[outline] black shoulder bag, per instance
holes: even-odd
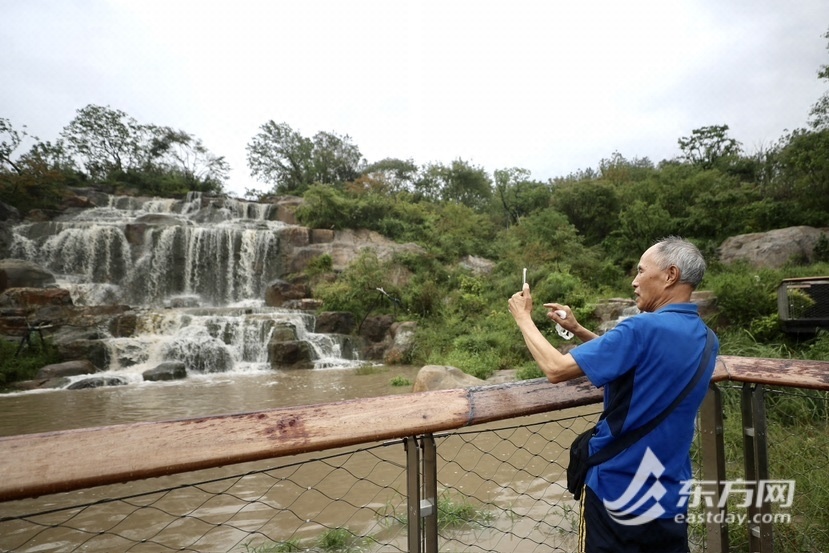
[[[658,416],[643,426],[622,435],[592,456],[589,453],[589,442],[596,430],[595,426],[576,437],[570,448],[570,458],[567,470],[567,489],[574,495],[574,499],[579,500],[585,483],[587,473],[589,468],[600,464],[612,458],[632,445],[651,431],[663,421],[687,396],[699,381],[709,362],[714,342],[713,332],[708,329],[705,347],[700,364],[694,377],[672,403]]]

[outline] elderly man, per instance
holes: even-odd
[[[533,302],[528,283],[508,300],[510,310],[535,361],[551,382],[559,382],[585,375],[593,385],[604,388],[604,411],[588,444],[592,456],[624,435],[647,425],[664,412],[661,422],[631,445],[587,471],[581,510],[579,551],[587,553],[610,552],[686,553],[689,549],[685,519],[687,502],[683,500],[683,483],[691,479],[690,447],[694,433],[694,421],[714,370],[719,343],[701,319],[690,296],[702,280],[707,265],[695,245],[673,236],[655,243],[641,257],[632,285],[640,314],[624,320],[600,337],[580,325],[567,305],[547,303],[548,317],[585,342],[565,355],[550,344],[531,319]],[[703,355],[709,340],[710,358]]]

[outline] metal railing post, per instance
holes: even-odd
[[[716,482],[716,491],[711,499],[712,505],[705,504],[706,520],[706,552],[715,553],[728,553],[729,547],[727,516],[727,508],[725,504],[720,505],[726,478],[726,463],[725,458],[722,396],[719,388],[712,383],[700,409],[699,415],[700,427],[700,447],[702,471],[702,479],[707,483]]]
[[[424,553],[438,553],[438,514],[437,491],[437,458],[435,441],[433,434],[428,434],[422,437],[423,457],[423,484],[421,504],[421,516],[423,520],[424,544]]]
[[[404,441],[407,460],[406,464],[407,478],[407,513],[408,549],[408,553],[421,553],[421,532],[420,509],[420,459],[418,442],[415,436],[407,436]]]
[[[746,483],[749,490],[753,490],[748,507],[748,525],[750,552],[755,553],[771,553],[773,549],[773,528],[771,520],[771,508],[768,502],[763,501],[760,482],[769,479],[766,422],[764,400],[764,388],[762,384],[745,383],[743,387],[742,404],[743,435]]]

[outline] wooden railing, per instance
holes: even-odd
[[[602,393],[583,378],[560,384],[552,384],[540,379],[497,385],[389,396],[220,416],[161,422],[138,423],[0,438],[0,501],[6,501],[264,459],[461,428],[467,426],[601,402]],[[829,390],[829,362],[720,356],[713,381],[747,382],[823,390]]]

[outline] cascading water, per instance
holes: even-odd
[[[274,220],[271,205],[228,199],[214,201],[193,193],[183,200],[95,195],[98,206],[65,214],[52,221],[20,224],[13,229],[12,257],[37,263],[54,273],[59,285],[70,290],[75,305],[128,304],[140,312],[137,336],[109,339],[110,365],[107,370],[128,381],[140,381],[142,372],[167,360],[183,361],[190,374],[269,369],[267,345],[277,323],[293,326],[298,340],[307,342],[314,353],[314,367],[353,366],[359,362],[343,357],[341,341],[337,337],[313,333],[314,317],[306,312],[264,306],[264,292],[267,284],[280,276],[280,233],[290,225]]]

